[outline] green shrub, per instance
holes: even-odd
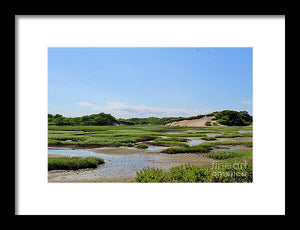
[[[200,167],[187,164],[188,165],[179,166],[171,168],[168,174],[169,174],[169,178],[170,182],[205,182],[207,179],[207,172]]]
[[[135,179],[136,182],[141,182],[145,183],[154,182],[168,182],[169,179],[168,179],[163,170],[152,168],[145,168],[139,172],[137,172],[137,175]]]
[[[206,127],[207,126],[211,126],[211,122],[210,121],[206,121],[208,122],[205,122]]]
[[[179,183],[184,183],[207,182],[224,182],[229,183],[236,182],[240,183],[247,182],[252,182],[253,176],[252,162],[245,162],[243,163],[233,164],[228,167],[222,168],[203,168],[202,166],[184,165],[171,168],[169,171],[165,172],[163,170],[154,168],[150,169],[144,169],[138,172],[135,179],[136,182],[148,183],[150,182],[154,183],[158,182]]]
[[[224,111],[215,112],[211,114],[214,115],[216,119],[217,123],[230,126],[243,126],[250,125],[252,122],[252,116],[247,113],[249,112],[245,111],[241,111],[239,112],[231,110],[222,110]]]

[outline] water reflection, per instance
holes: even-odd
[[[198,145],[205,142],[204,140],[198,140],[194,139],[189,142],[189,146],[193,146]]]

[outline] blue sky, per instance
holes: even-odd
[[[61,114],[68,117],[73,117],[103,112],[111,114],[118,118],[142,117],[191,116],[227,109],[240,111],[244,110],[252,114],[252,48],[199,48],[194,48],[48,48],[48,112],[52,114]]]

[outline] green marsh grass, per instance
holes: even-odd
[[[234,141],[230,142],[208,142],[200,144],[200,146],[207,147],[213,147],[223,145],[241,145],[249,147],[252,147],[252,142],[243,142]]]
[[[244,150],[230,151],[218,151],[210,152],[207,156],[214,159],[218,160],[222,160],[236,158],[240,158],[238,159],[245,158],[251,158],[252,154],[252,149],[248,150]]]
[[[186,143],[188,140],[187,138],[177,137],[169,137],[167,138],[159,138],[155,139],[153,143],[156,145],[163,146],[178,146],[186,147],[190,146]]]
[[[217,139],[214,137],[201,137],[202,140],[210,141],[215,140]]]
[[[212,165],[198,166],[188,164],[174,167],[167,171],[164,171],[160,169],[152,168],[147,168],[142,170],[137,173],[135,180],[136,182],[147,183],[187,183],[204,182],[213,183],[217,182],[226,183],[251,183],[253,180],[252,151],[252,150],[237,150],[239,151],[213,152],[206,155],[212,158],[218,160],[217,163],[213,163]]]
[[[212,138],[208,138],[205,133],[220,133],[224,134],[216,137],[231,137],[227,135],[244,136],[249,136],[253,134],[249,133],[243,134],[236,133],[242,128],[240,127],[176,127],[156,126],[146,125],[142,126],[136,125],[138,126],[48,126],[48,146],[63,146],[65,145],[83,148],[86,147],[108,147],[131,146],[141,142],[154,141],[154,145],[169,146],[174,146],[187,147],[187,138],[196,137],[201,137],[207,140],[212,140]],[[180,133],[181,132],[191,130],[199,130],[199,132],[193,133]],[[242,127],[245,130],[252,129],[252,127]],[[170,131],[175,131],[179,133],[167,133]]]
[[[137,148],[142,149],[147,149],[148,147],[148,145],[146,144],[139,144],[138,143]]]
[[[104,163],[104,160],[100,158],[96,157],[52,157],[48,158],[48,171],[55,170],[75,170],[87,168],[95,168],[99,165]]]
[[[162,151],[162,153],[172,154],[185,153],[207,153],[211,150],[210,149],[201,145],[196,145],[194,146],[182,148],[169,148]]]
[[[167,147],[171,146],[175,146],[188,147],[189,145],[187,143],[175,141],[162,141],[158,140],[160,141],[155,141],[154,140],[153,145],[161,146],[165,146]]]
[[[225,134],[216,136],[216,138],[228,138],[243,137],[251,137],[254,135],[251,133],[232,133],[230,134]]]
[[[226,183],[249,183],[253,181],[253,175],[252,162],[244,162],[238,167],[230,167],[222,169],[205,168],[198,166],[188,164],[171,168],[170,170],[166,172],[160,169],[150,168],[152,169],[144,169],[138,172],[135,179],[136,182],[147,183],[200,183],[198,182],[207,183],[213,183],[217,182]]]
[[[162,151],[162,153],[172,154],[185,153],[206,153],[210,151],[212,146],[213,147],[223,145],[243,145],[248,147],[252,147],[252,142],[206,142],[198,145],[182,148],[169,148]]]

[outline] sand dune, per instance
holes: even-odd
[[[190,120],[186,120],[171,122],[165,125],[168,126],[178,126],[195,127],[203,127],[207,126],[204,124],[208,121],[211,121],[213,124],[212,118],[213,120],[214,116],[204,116],[204,117],[197,119]],[[218,126],[224,126],[219,124],[218,124]]]

